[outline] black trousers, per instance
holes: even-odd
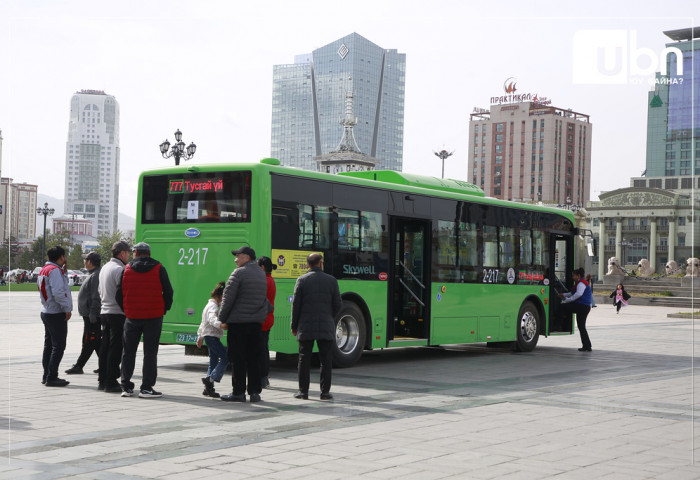
[[[66,313],[58,313],[54,314],[48,313],[41,313],[40,316],[44,325],[45,329],[44,345],[42,358],[43,376],[44,380],[53,380],[58,378],[58,369],[63,356],[66,345],[67,331],[67,326]]]
[[[101,325],[99,321],[94,324],[90,322],[89,316],[83,316],[84,326],[82,341],[82,349],[78,359],[76,362],[76,366],[82,369],[90,358],[94,351],[97,355],[99,364],[99,354],[101,339]]]
[[[232,382],[234,395],[244,394],[246,390],[246,374],[247,376],[247,391],[249,395],[261,393],[260,357],[262,329],[260,323],[243,323],[237,324],[229,323],[227,332],[228,354],[229,359],[232,364]]]
[[[125,315],[119,314],[101,314],[102,330],[102,337],[99,355],[99,369],[98,382],[107,386],[115,386],[119,384],[120,370],[120,365],[123,347],[122,343]]]
[[[308,393],[310,382],[310,366],[314,342],[315,341],[318,346],[321,367],[320,370],[320,383],[321,393],[329,393],[331,388],[332,372],[332,357],[334,340],[299,340],[299,347],[298,374],[299,390],[304,393]]]
[[[157,380],[157,357],[162,327],[163,317],[147,319],[126,319],[124,324],[123,339],[123,352],[121,362],[121,384],[123,389],[134,389],[134,383],[130,381],[134,371],[136,355],[140,339],[143,334],[143,353],[142,382],[139,390],[151,390]]]
[[[563,303],[560,307],[562,312],[576,315],[576,321],[582,343],[582,347],[586,349],[591,349],[592,347],[590,339],[586,329],[586,320],[591,308],[590,306],[575,302]]]

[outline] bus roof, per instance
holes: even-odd
[[[388,170],[376,170],[374,171],[346,172],[339,173],[338,175],[368,179],[388,183],[409,186],[415,186],[435,190],[466,194],[483,197],[485,196],[484,192],[477,186],[467,182],[451,179],[441,179],[433,177]]]

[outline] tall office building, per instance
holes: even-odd
[[[3,204],[3,213],[1,217],[3,221],[3,241],[12,238],[19,242],[27,242],[36,238],[36,218],[37,196],[37,185],[22,183],[13,183],[11,178],[4,177],[0,179],[0,200]]]
[[[523,96],[509,94],[504,104],[492,104],[490,110],[480,109],[470,115],[469,177],[474,184],[481,187],[488,196],[515,201],[584,205],[590,198],[590,183],[592,126],[588,115],[554,107],[539,101],[519,101]],[[529,94],[523,98],[530,98]]]
[[[354,129],[355,138],[360,151],[379,160],[378,169],[402,170],[405,84],[405,55],[394,49],[383,49],[355,32],[307,54],[295,56],[295,64],[275,65],[273,71],[271,154],[285,165],[317,170],[317,163],[313,158],[338,149],[338,120],[344,115],[346,93],[351,92],[354,96],[354,112],[358,119]]]
[[[65,214],[77,216],[94,221],[97,235],[112,233],[118,229],[119,175],[120,149],[119,144],[119,105],[114,97],[98,90],[82,90],[72,95],[68,139],[66,147],[66,172],[64,210]]]

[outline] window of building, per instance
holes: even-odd
[[[495,152],[498,153],[503,153],[503,145],[496,145],[495,148]]]
[[[678,179],[676,178],[665,179],[665,189],[669,190],[670,189],[678,189]]]
[[[662,187],[662,180],[660,179],[650,179],[649,182],[649,187],[652,188],[657,188],[661,189]]]
[[[678,225],[681,226],[685,226],[686,224],[686,217],[684,216],[679,216],[678,219]]]
[[[691,178],[682,178],[681,181],[681,188],[684,189],[689,189],[693,188],[693,179]]]
[[[678,237],[677,246],[682,247],[686,246],[685,245],[685,235],[683,234],[679,234]]]
[[[633,185],[638,188],[641,187],[646,187],[646,180],[634,180]]]
[[[504,124],[500,123],[496,125],[496,132],[503,132]]]
[[[669,143],[666,144],[666,151],[672,151],[674,147],[674,144],[669,142]]]
[[[665,158],[668,160],[674,159],[676,158],[675,153],[676,152],[671,151],[667,151],[666,154]]]
[[[496,137],[496,142],[499,143],[503,142],[503,134],[497,134]]]

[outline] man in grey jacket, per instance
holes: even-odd
[[[227,340],[228,346],[228,355],[233,367],[233,394],[220,396],[223,401],[246,402],[246,375],[248,380],[247,389],[251,402],[259,402],[261,389],[260,367],[261,327],[267,315],[273,308],[267,298],[267,282],[265,274],[255,261],[255,251],[247,245],[232,251],[237,267],[230,276],[225,287],[220,307],[219,318],[220,322],[228,326]]]
[[[67,322],[71,318],[73,305],[71,293],[64,270],[66,263],[65,250],[59,246],[54,246],[47,251],[48,260],[39,273],[37,284],[42,305],[41,318],[45,328],[44,346],[42,359],[43,371],[42,383],[50,387],[63,387],[69,385],[68,381],[58,378],[58,370],[65,350],[67,333]]]
[[[100,317],[101,303],[98,289],[101,258],[97,252],[93,252],[83,255],[85,268],[88,270],[88,275],[81,287],[78,296],[78,312],[82,316],[84,323],[84,329],[82,341],[82,349],[78,359],[74,365],[64,373],[68,374],[83,374],[83,368],[94,351],[99,357],[99,352],[101,336],[101,326]]]
[[[307,399],[310,380],[310,363],[315,340],[318,346],[321,366],[320,381],[321,392],[320,400],[329,400],[333,398],[330,392],[332,372],[332,357],[336,332],[335,318],[341,308],[342,302],[337,281],[334,277],[323,272],[323,257],[316,252],[307,256],[307,262],[310,268],[308,272],[298,278],[294,290],[291,320],[291,332],[297,339],[299,343],[298,375],[299,383],[299,390],[293,397],[300,399]]]
[[[121,393],[122,389],[118,380],[120,376],[120,367],[123,345],[122,340],[125,318],[124,312],[116,300],[117,286],[121,280],[125,265],[129,260],[131,248],[125,241],[114,242],[112,249],[112,257],[101,270],[99,276],[99,290],[101,305],[102,340],[99,355],[99,366],[98,389],[112,393]]]

